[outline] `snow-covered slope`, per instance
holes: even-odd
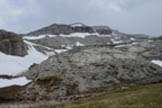
[[[27,38],[30,39],[40,39],[46,36],[41,35],[43,36],[37,37],[28,37],[24,38],[24,43],[27,44],[28,48],[28,54],[26,56],[22,57],[18,56],[8,55],[4,53],[0,52],[0,75],[8,75],[13,76],[18,75],[28,70],[30,66],[34,64],[34,63],[39,64],[45,60],[50,56],[54,55],[56,53],[60,53],[68,50],[64,49],[58,49],[54,51],[54,49],[41,45],[30,42],[26,40]],[[36,49],[36,47],[41,47],[43,51],[41,52],[40,50]]]
[[[0,53],[0,75],[13,75],[11,76],[17,75],[27,70],[28,70],[28,69],[33,63],[37,63],[38,64],[47,59],[48,57],[48,55],[46,55],[36,50],[33,46],[33,45],[26,41],[25,42],[28,46],[29,50],[28,48],[28,53],[27,55],[23,57],[17,56],[7,55],[1,52]]]
[[[15,76],[19,75],[24,72],[28,70],[34,63],[39,64],[45,60],[50,56],[54,55],[56,53],[60,53],[68,50],[64,49],[59,49],[55,50],[51,48],[41,45],[30,42],[24,39],[24,43],[27,45],[28,49],[28,53],[27,55],[23,57],[19,56],[8,55],[4,53],[0,52],[0,76]],[[22,86],[27,84],[32,81],[30,80],[29,80],[24,77],[17,77],[19,78],[7,79],[0,78],[0,88],[8,87],[10,86],[17,85]],[[39,39],[44,37],[42,36],[38,37],[29,38],[31,39]],[[39,48],[41,48],[42,51],[41,52]],[[36,48],[39,47],[38,49]]]

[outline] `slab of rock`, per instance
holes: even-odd
[[[27,54],[27,49],[28,49],[26,44],[24,43],[22,38],[16,34],[11,32],[3,31],[5,30],[0,30],[0,51],[4,53],[9,55],[24,56]]]

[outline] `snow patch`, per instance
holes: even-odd
[[[45,35],[51,38],[59,36],[57,35]]]
[[[122,42],[124,41],[120,40],[111,39],[111,40],[113,44],[117,44],[124,43]]]
[[[34,46],[39,46],[44,48],[50,51],[45,51],[45,53],[48,57],[54,55],[54,50],[53,52],[54,49],[48,47],[38,44],[30,42],[25,40],[24,42],[29,45]]]
[[[77,41],[76,44],[76,46],[83,46],[85,45]]]
[[[25,85],[29,83],[30,82],[32,81],[30,80],[29,80],[24,77],[18,77],[20,78],[8,79],[0,79],[0,88],[7,87],[14,85],[24,86]]]
[[[158,60],[152,60],[151,62],[155,64],[160,66],[161,68],[162,66],[162,61]]]
[[[28,40],[37,40],[42,39],[48,37],[52,38],[57,36],[58,35],[53,35],[47,34],[45,35],[33,36],[27,36],[23,37],[23,39]]]
[[[67,49],[55,49],[55,52],[60,53],[67,51]]]
[[[135,38],[130,38],[131,41],[135,41]]]
[[[68,35],[62,34],[58,35],[60,36],[65,37],[77,37],[84,38],[88,36],[94,35],[98,35],[98,33],[72,33]]]
[[[130,44],[126,44],[114,46],[117,48],[124,47],[128,47],[133,46],[139,44],[136,42],[134,42]]]
[[[46,35],[41,35],[37,36],[27,36],[23,37],[23,39],[32,40],[38,40],[46,37]]]
[[[80,23],[75,23],[70,25],[73,27],[81,27],[86,26],[84,24]]]

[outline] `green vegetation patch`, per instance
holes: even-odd
[[[112,92],[106,93],[105,94],[95,97],[96,98],[83,99],[76,101],[63,104],[57,105],[43,106],[38,108],[162,108],[162,85],[161,83],[159,84],[142,85],[137,85],[131,86],[125,89],[119,89],[110,91]]]
[[[62,81],[64,79],[60,76],[58,75],[54,75],[52,76],[47,76],[41,77],[36,80],[38,82],[43,82],[56,81],[57,82],[58,81]]]

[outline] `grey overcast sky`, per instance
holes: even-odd
[[[156,36],[158,35],[162,35],[162,0],[0,0],[0,29],[4,29],[12,31],[19,33],[24,33],[55,23],[64,23],[68,24],[76,22],[81,22],[85,24],[92,25],[107,25],[114,29],[124,32],[129,33],[138,33],[143,34],[143,33]]]

